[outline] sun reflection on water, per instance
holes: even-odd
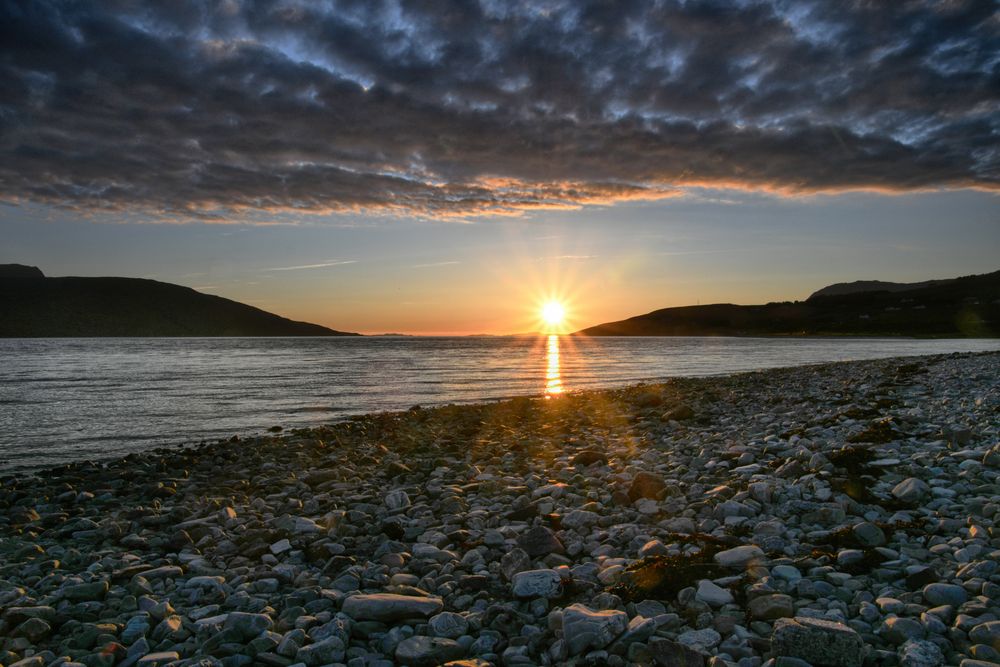
[[[564,390],[560,370],[560,349],[559,336],[554,334],[550,334],[547,340],[547,349],[546,358],[547,362],[546,375],[546,386],[545,393],[546,399],[560,395]]]

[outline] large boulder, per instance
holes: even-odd
[[[444,606],[442,600],[437,597],[429,597],[409,596],[385,593],[352,595],[344,600],[342,611],[355,620],[369,620],[385,622],[391,622],[409,618],[428,618],[442,611]]]
[[[797,617],[789,619],[779,619],[774,623],[771,640],[771,651],[776,656],[787,656],[802,659],[817,667],[861,667],[864,657],[864,643],[861,637],[855,630],[841,623],[807,617]]]
[[[623,611],[613,610],[594,611],[579,603],[568,607],[563,611],[562,618],[563,639],[570,655],[579,655],[590,649],[602,649],[625,631],[629,623],[627,614]]]

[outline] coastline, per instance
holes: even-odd
[[[327,426],[147,452],[100,464],[78,463],[0,479],[0,664],[43,667],[66,655],[83,664],[157,667],[209,658],[223,665],[436,664],[459,658],[486,664],[702,664],[757,666],[776,653],[816,664],[936,664],[1000,658],[999,516],[1000,352],[829,363],[571,393],[554,400],[524,398],[359,416]],[[821,646],[836,646],[835,656],[818,654]]]

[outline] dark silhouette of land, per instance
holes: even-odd
[[[719,335],[734,336],[830,335],[945,337],[995,337],[1000,335],[1000,271],[991,273],[917,284],[883,283],[876,281],[838,284],[819,290],[804,301],[772,303],[748,306],[723,304],[666,308],[620,321],[602,324],[579,331],[577,335],[600,336],[689,336]]]
[[[146,279],[109,277],[95,278],[73,277],[46,278],[38,268],[19,265],[0,265],[0,337],[163,337],[186,336],[339,336],[358,335],[333,330],[319,325],[291,320],[248,305],[217,296],[204,294],[187,287]]]

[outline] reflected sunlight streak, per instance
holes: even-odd
[[[547,340],[547,349],[546,358],[547,360],[545,398],[551,398],[563,394],[564,388],[561,378],[560,367],[560,349],[559,336],[554,334],[550,334]]]

